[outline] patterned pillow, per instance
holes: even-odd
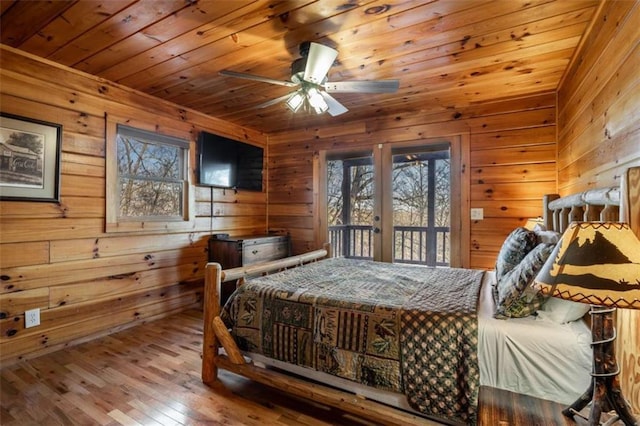
[[[523,227],[520,227],[515,229],[508,235],[503,244],[498,255],[495,268],[496,274],[496,282],[500,282],[505,275],[521,263],[522,259],[537,245],[537,237],[535,233]],[[497,288],[494,284],[493,291],[494,300],[497,304],[498,300]]]
[[[553,250],[554,245],[542,243],[537,246],[530,252],[525,257],[522,262],[505,275],[497,284],[497,291],[498,295],[497,304],[497,309],[494,317],[499,318],[518,317],[524,317],[532,314],[540,308],[546,299],[530,286],[530,284],[544,264]]]

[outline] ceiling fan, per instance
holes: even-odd
[[[298,88],[293,92],[258,105],[256,108],[265,108],[285,100],[288,108],[294,112],[302,110],[319,114],[327,112],[333,117],[344,113],[349,110],[328,93],[392,93],[397,91],[399,87],[399,80],[372,80],[327,82],[327,74],[338,54],[338,51],[330,47],[314,42],[303,42],[300,46],[300,57],[291,64],[291,81],[276,80],[266,77],[226,70],[220,71],[221,75]]]

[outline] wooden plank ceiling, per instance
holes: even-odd
[[[599,3],[591,0],[388,0],[382,1],[358,0],[225,1],[163,0],[1,1],[1,42],[5,44],[234,123],[268,133],[289,129],[333,125],[376,116],[392,116],[396,114],[441,112],[495,99],[555,90]],[[337,117],[290,112],[282,102],[260,110],[254,106],[292,91],[289,87],[222,76],[218,73],[223,69],[255,74],[279,80],[290,80],[290,63],[299,56],[299,43],[312,40],[336,48],[340,53],[329,73],[329,81],[387,79],[400,79],[400,90],[394,94],[333,94],[350,111]]]

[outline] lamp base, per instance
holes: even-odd
[[[618,418],[627,426],[640,426],[638,422],[631,413],[630,408],[622,394],[618,378],[619,370],[616,363],[614,345],[616,336],[613,318],[614,308],[604,308],[596,306],[591,306],[592,321],[591,322],[593,355],[594,359],[592,381],[587,391],[570,406],[562,411],[565,416],[572,418],[592,401],[592,405],[588,420],[590,426],[600,425],[600,417],[603,412],[614,410]]]
[[[576,415],[582,416],[578,413],[590,403],[593,402],[588,419],[588,426],[594,426],[600,425],[601,414],[612,410],[616,412],[617,416],[611,420],[620,420],[627,426],[640,426],[640,424],[631,414],[630,409],[621,392],[617,377],[609,377],[605,378],[594,378],[587,391],[577,400],[571,405],[561,412],[566,416],[572,418]],[[604,424],[610,424],[609,422]]]

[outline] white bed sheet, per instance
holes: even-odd
[[[558,324],[534,317],[518,318],[503,320],[493,318],[494,306],[491,290],[491,284],[495,278],[492,273],[487,273],[481,292],[479,304],[478,352],[480,375],[480,384],[558,402],[564,404],[571,404],[588,389],[591,377],[592,353],[590,346],[591,333],[586,323],[582,320],[564,324]]]

